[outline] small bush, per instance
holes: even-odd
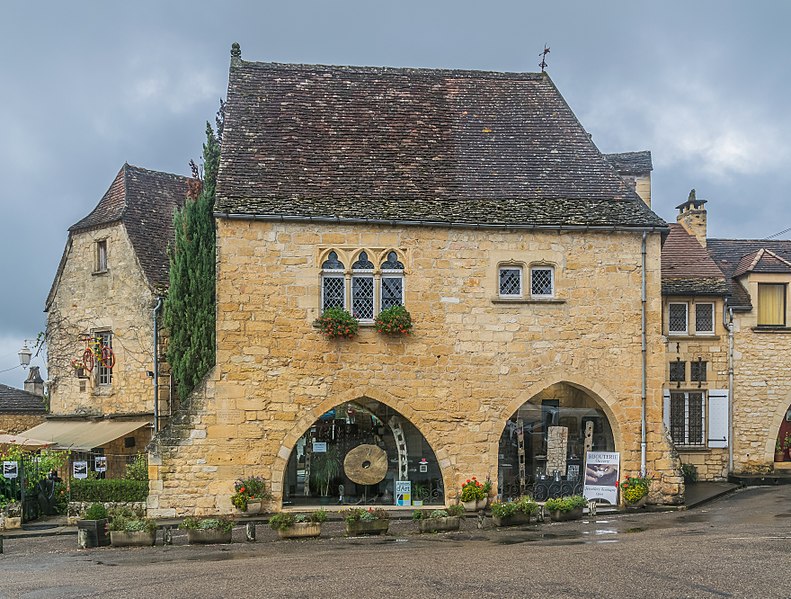
[[[698,472],[696,466],[693,464],[682,464],[682,471],[685,484],[686,483],[692,483],[697,482],[698,478]]]
[[[284,530],[293,526],[296,522],[296,515],[288,513],[278,513],[269,518],[269,526],[274,530]]]
[[[148,482],[144,481],[124,479],[88,479],[80,480],[74,479],[71,483],[71,501],[88,502],[144,502],[148,495]]]
[[[128,480],[144,481],[148,481],[148,470],[147,457],[145,454],[139,453],[127,465],[125,471],[124,478]]]
[[[314,321],[313,325],[317,328],[328,338],[349,338],[354,337],[357,333],[359,325],[358,321],[348,311],[341,308],[327,308],[319,318]]]
[[[391,335],[409,335],[413,326],[410,314],[403,305],[396,305],[381,311],[375,319],[375,327],[378,332]]]
[[[444,518],[449,516],[448,512],[446,510],[442,509],[437,509],[439,510],[434,510],[430,513],[429,518]]]
[[[382,519],[389,519],[389,514],[386,510],[369,508],[368,509],[362,508],[350,508],[344,512],[344,517],[346,522],[351,523],[358,521],[372,521]]]
[[[84,519],[87,520],[97,520],[106,519],[108,515],[106,508],[100,503],[94,503],[89,506],[85,512]]]
[[[118,532],[155,532],[157,527],[156,523],[153,519],[145,518],[130,517],[119,515],[114,517],[110,523],[110,530]]]
[[[464,506],[460,505],[452,505],[448,507],[447,506],[446,510],[449,516],[460,516],[464,515],[465,511]]]
[[[426,513],[422,510],[414,510],[412,514],[412,520],[414,521],[418,521],[426,518],[427,517]]]
[[[570,496],[550,499],[545,502],[545,509],[552,511],[570,512],[575,509],[580,508],[585,506],[587,502],[583,496],[579,495]]]
[[[233,521],[225,518],[208,518],[186,517],[178,527],[182,529],[203,530],[214,530],[231,531],[233,527]]]

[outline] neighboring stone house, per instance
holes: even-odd
[[[168,282],[167,244],[173,237],[172,222],[174,210],[184,202],[188,178],[139,168],[125,164],[93,211],[70,228],[67,243],[46,303],[50,415],[46,423],[28,432],[31,436],[57,442],[59,446],[87,451],[94,448],[118,455],[128,455],[143,451],[151,436],[154,405],[153,365],[154,361],[153,328],[154,309]],[[111,348],[115,360],[100,361],[98,350],[93,370],[81,369],[85,348],[95,346],[99,339],[101,345]],[[170,413],[168,376],[160,376],[159,410],[164,417]]]
[[[791,434],[791,379],[785,362],[791,351],[791,333],[788,294],[791,281],[791,241],[707,239],[707,221],[706,200],[697,200],[693,190],[688,201],[678,206],[678,224],[672,226],[662,252],[662,274],[664,305],[664,329],[668,352],[665,399],[665,418],[682,461],[694,465],[702,479],[725,479],[729,474],[746,475],[782,470],[791,464],[786,453],[775,463],[775,444]]]
[[[402,480],[411,480],[414,495],[429,502],[455,501],[466,478],[489,478],[503,497],[538,488],[557,470],[558,488],[581,480],[580,459],[586,448],[620,452],[623,473],[638,474],[642,462],[654,478],[654,502],[683,503],[683,482],[661,419],[666,352],[661,334],[660,251],[666,227],[603,157],[546,74],[268,64],[242,61],[238,53],[232,58],[217,196],[217,364],[177,419],[151,444],[149,513],[154,516],[230,512],[234,480],[259,474],[271,483],[275,506],[321,501],[393,501]],[[329,307],[348,308],[360,320],[360,333],[352,339],[325,339],[312,323]],[[378,312],[400,303],[410,310],[414,334],[387,337],[373,327]]]
[[[629,152],[609,154],[604,154],[605,158],[609,161],[620,175],[635,191],[648,206],[651,207],[651,173],[653,169],[652,160],[650,151],[639,151],[635,152]]]
[[[46,407],[44,399],[44,382],[40,375],[38,367],[32,366],[24,385],[24,390],[0,384],[0,434],[18,434],[42,422],[46,414]]]

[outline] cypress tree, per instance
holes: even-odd
[[[223,108],[222,102],[218,116],[216,133],[207,121],[206,128],[206,141],[203,145],[203,179],[194,161],[190,163],[197,183],[190,186],[184,206],[174,214],[174,240],[169,249],[170,271],[169,291],[164,304],[164,322],[170,333],[166,355],[174,377],[179,398],[185,400],[215,364],[215,288],[215,227],[213,214],[216,180],[219,166]]]

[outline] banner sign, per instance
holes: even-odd
[[[411,481],[395,481],[395,505],[400,506],[412,506],[411,495]]]
[[[3,461],[3,477],[7,479],[14,479],[18,478],[18,463],[15,461]]]
[[[327,452],[327,443],[325,442],[313,442],[312,447],[314,453],[323,453]]]
[[[94,458],[95,464],[95,468],[94,468],[96,472],[107,472],[107,456],[97,456]]]
[[[87,479],[88,473],[88,461],[75,461],[73,464],[73,477],[77,479]]]
[[[591,500],[603,501],[613,505],[618,504],[618,489],[620,456],[619,452],[587,452],[584,488],[583,493],[586,499]]]

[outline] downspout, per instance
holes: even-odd
[[[641,403],[641,476],[645,476],[647,471],[646,462],[647,445],[646,441],[647,437],[646,401],[647,395],[647,336],[646,325],[647,279],[646,275],[647,253],[647,232],[644,230],[642,234],[642,245],[641,249],[642,259],[641,288],[641,327],[642,347],[641,356],[642,360]]]
[[[723,313],[723,321],[726,321],[726,312],[728,317],[726,322],[724,323],[728,331],[728,430],[728,474],[733,474],[733,469],[734,451],[733,446],[734,442],[733,431],[733,399],[734,393],[733,389],[734,385],[734,334],[733,309],[728,306],[726,298],[726,309]]]
[[[154,404],[154,434],[156,435],[159,430],[159,408],[158,404],[159,390],[159,371],[158,348],[159,337],[158,334],[158,314],[163,302],[162,297],[157,297],[157,302],[153,310],[153,338],[154,352],[153,356]]]

